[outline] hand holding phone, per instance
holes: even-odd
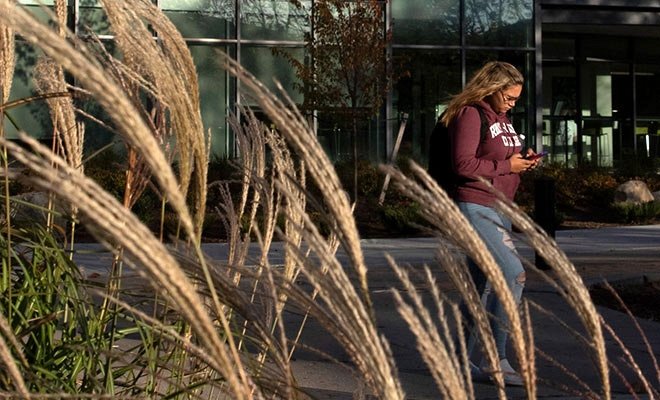
[[[543,157],[549,154],[547,151],[541,151],[541,152],[527,156],[524,157],[524,159],[532,161]]]

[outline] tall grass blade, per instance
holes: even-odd
[[[533,366],[528,359],[528,345],[525,341],[521,317],[516,304],[501,271],[477,234],[455,204],[422,167],[411,161],[411,171],[414,176],[415,180],[405,176],[402,172],[391,166],[382,166],[382,169],[391,175],[396,186],[401,192],[422,205],[420,212],[423,218],[433,225],[452,243],[465,251],[481,269],[501,302],[509,320],[510,336],[518,360],[528,396],[535,397],[535,391]],[[495,354],[487,353],[488,358],[492,368],[495,372],[494,376],[499,386],[503,388],[502,376],[499,367],[499,361]],[[471,307],[472,318],[478,318],[478,314],[474,314],[474,299],[466,298],[466,304]]]
[[[206,204],[206,189],[208,158],[208,151],[201,116],[197,75],[191,54],[182,36],[173,24],[153,2],[146,0],[103,0],[103,5],[116,37],[116,42],[123,53],[136,67],[138,73],[153,83],[158,95],[171,111],[170,117],[177,140],[178,148],[181,192],[187,193],[193,176],[194,190],[191,195],[194,200],[192,207],[196,239],[200,239]],[[148,29],[154,29],[159,41],[148,40],[153,34]]]
[[[562,286],[561,294],[577,313],[589,335],[590,345],[595,354],[601,380],[601,390],[603,398],[611,399],[611,390],[608,366],[608,359],[602,329],[600,316],[597,311],[586,286],[573,264],[552,238],[516,205],[500,197],[497,206],[528,239],[531,245],[548,264],[555,273],[557,283]]]
[[[327,155],[317,140],[313,131],[290,99],[281,100],[272,93],[242,66],[225,54],[220,54],[227,70],[238,78],[247,89],[253,92],[254,99],[273,122],[279,131],[305,163],[312,178],[321,190],[330,213],[336,221],[339,239],[351,260],[351,266],[355,271],[359,280],[361,297],[371,311],[372,307],[367,284],[367,271],[359,239],[359,235],[347,194],[342,187],[334,168]]]
[[[6,371],[11,379],[13,385],[17,391],[21,398],[29,399],[31,396],[24,381],[19,368],[17,366],[11,351],[4,337],[8,338],[10,343],[16,348],[16,351],[20,352],[20,347],[17,346],[18,342],[9,329],[9,324],[1,314],[0,317],[0,324],[2,335],[0,335],[0,359],[4,365]],[[22,355],[18,358],[24,359]]]
[[[246,374],[241,360],[235,356],[237,352],[221,341],[216,327],[203,306],[204,302],[197,294],[195,288],[182,271],[178,263],[167,250],[140,221],[93,181],[67,166],[63,160],[54,156],[33,139],[23,135],[22,139],[38,154],[31,154],[17,145],[2,139],[0,143],[7,146],[19,162],[32,170],[34,174],[24,178],[35,186],[54,193],[64,200],[79,206],[83,223],[94,233],[98,240],[112,248],[117,245],[121,246],[132,259],[146,271],[153,282],[155,290],[169,298],[191,325],[199,341],[216,361],[211,366],[225,378],[235,398],[240,399],[252,398],[253,383]],[[50,163],[57,164],[57,169],[50,168]]]
[[[119,85],[108,77],[102,65],[98,63],[85,44],[67,34],[67,41],[61,37],[48,26],[39,21],[26,10],[9,0],[0,0],[0,22],[12,28],[30,42],[39,47],[49,56],[74,76],[97,100],[113,120],[119,132],[131,146],[138,150],[146,159],[162,189],[178,214],[185,232],[192,238],[197,238],[197,231],[186,205],[185,197],[180,188],[176,178],[158,143]]]

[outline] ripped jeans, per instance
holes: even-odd
[[[470,222],[486,245],[502,272],[515,301],[519,304],[525,284],[526,276],[522,263],[519,258],[510,234],[511,230],[511,222],[505,217],[492,208],[468,202],[459,202],[458,205],[461,211]],[[509,321],[501,303],[495,294],[491,292],[491,287],[484,274],[470,258],[468,262],[469,269],[486,311],[491,317],[491,326],[500,359],[506,358],[506,345],[509,328]],[[474,329],[469,329],[466,333],[468,334],[468,354],[471,353],[476,339]],[[473,321],[468,315],[467,310],[463,305],[464,315],[467,321]],[[473,324],[467,323],[471,328]]]

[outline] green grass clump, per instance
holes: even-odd
[[[660,202],[656,201],[652,201],[640,204],[636,203],[626,202],[613,203],[612,207],[616,213],[617,219],[625,223],[642,224],[653,222],[658,218],[660,218]]]

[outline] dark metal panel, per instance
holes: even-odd
[[[539,0],[543,8],[556,6],[567,7],[577,7],[575,8],[584,7],[593,8],[597,7],[604,8],[623,8],[632,9],[655,8],[660,8],[660,0]]]
[[[564,8],[566,9],[548,9],[544,8],[542,14],[542,23],[588,24],[619,25],[660,25],[660,10],[653,12],[628,11],[620,10],[606,10],[590,9],[592,10]]]

